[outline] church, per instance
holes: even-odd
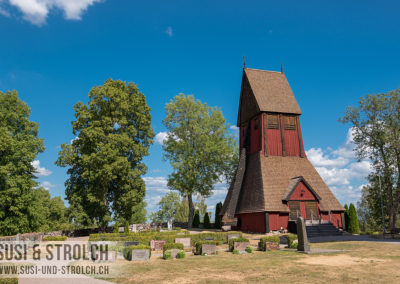
[[[344,220],[344,209],[307,158],[304,148],[300,122],[301,110],[291,89],[283,71],[279,72],[253,69],[244,67],[242,78],[237,125],[239,129],[239,139],[240,157],[235,176],[231,183],[221,211],[223,225],[239,230],[253,232],[266,233],[271,231],[284,230],[295,231],[297,217],[302,216],[309,223],[330,223],[338,228],[343,228]]]

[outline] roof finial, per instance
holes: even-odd
[[[244,70],[246,68],[245,57],[244,55],[243,57],[243,61],[244,59],[243,64],[244,64],[243,66]]]
[[[281,62],[281,73],[283,74],[284,73],[283,68],[283,64]]]

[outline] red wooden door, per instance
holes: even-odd
[[[306,206],[304,201],[300,201],[300,206],[301,218],[302,216],[305,221],[307,218],[306,210]]]

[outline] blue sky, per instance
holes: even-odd
[[[229,123],[235,124],[236,120],[244,54],[247,67],[279,71],[281,61],[286,75],[303,112],[301,119],[304,141],[308,156],[341,202],[357,202],[360,186],[366,183],[365,178],[369,171],[369,162],[356,163],[351,150],[353,146],[348,127],[337,122],[347,105],[356,104],[359,97],[369,93],[387,92],[400,86],[400,19],[398,15],[400,5],[398,1],[267,1],[183,1],[56,0],[0,0],[0,91],[16,89],[32,110],[32,120],[40,123],[40,136],[45,139],[46,151],[39,155],[35,164],[40,170],[39,182],[48,189],[53,196],[64,195],[65,169],[54,166],[60,144],[72,140],[71,122],[74,118],[73,105],[79,101],[87,102],[87,94],[94,85],[101,84],[108,78],[135,82],[146,96],[152,111],[152,125],[159,139],[165,130],[162,124],[165,103],[179,93],[192,94],[210,105],[220,107]],[[150,157],[146,158],[149,170],[146,176],[148,209],[155,210],[157,201],[167,192],[166,178],[170,170],[168,163],[162,161],[162,147],[157,141],[151,148]],[[215,195],[206,200],[212,210],[215,203],[224,199],[227,186],[218,184]]]

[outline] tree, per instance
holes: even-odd
[[[133,224],[141,224],[146,223],[147,217],[147,212],[146,208],[147,204],[146,201],[143,200],[142,202],[134,206],[133,205],[132,211],[133,211],[132,215],[130,219],[130,223]]]
[[[222,202],[220,202],[216,204],[215,219],[215,228],[220,229],[222,224],[221,219],[220,213],[222,208]]]
[[[206,212],[204,216],[204,228],[208,228],[207,229],[211,228],[210,219],[208,212]]]
[[[44,152],[43,139],[38,137],[38,124],[29,120],[31,112],[27,104],[20,100],[16,91],[8,91],[4,93],[0,91],[0,235],[13,235],[19,233],[31,232],[41,221],[34,219],[39,216],[33,213],[30,207],[32,198],[33,190],[37,185],[35,174],[35,169],[32,164],[38,153]]]
[[[349,209],[347,204],[344,205],[345,210],[344,214],[345,226],[345,230],[348,231],[349,223],[350,222],[349,217]]]
[[[359,234],[359,227],[357,215],[357,212],[353,203],[350,203],[349,210],[349,221],[348,232],[352,233],[353,234]]]
[[[195,210],[194,215],[192,227],[195,228],[199,228],[200,222],[200,215],[199,210]]]
[[[218,181],[225,180],[230,177],[236,168],[238,157],[237,144],[233,135],[230,135],[228,129],[229,125],[225,123],[221,110],[215,107],[210,107],[191,96],[181,94],[177,96],[166,105],[166,118],[162,121],[169,132],[163,146],[164,152],[164,158],[170,161],[173,171],[169,176],[168,184],[169,188],[179,191],[183,198],[187,198],[189,207],[188,226],[192,226],[195,207],[193,203],[193,194],[198,194],[203,197],[207,197],[211,195],[214,184]]]
[[[194,205],[194,209],[199,211],[200,219],[200,220],[204,219],[204,217],[207,211],[207,206],[205,202],[205,198],[200,195],[198,195],[197,198],[198,202],[195,202]]]
[[[163,223],[161,222],[166,222],[171,219],[173,219],[180,205],[180,198],[178,193],[170,191],[163,197],[161,199],[158,204],[159,208],[159,210],[151,215],[152,222]]]
[[[189,209],[188,202],[187,198],[182,198],[181,202],[178,207],[174,217],[174,220],[177,222],[187,222],[189,214]]]
[[[371,177],[380,175],[385,199],[384,201],[388,211],[389,226],[392,230],[396,225],[396,219],[399,211],[400,199],[400,119],[399,111],[400,107],[400,89],[385,94],[369,95],[361,98],[357,107],[350,106],[346,108],[346,112],[344,116],[340,121],[351,124],[356,148],[355,150],[359,159],[367,158],[371,160],[374,169]],[[379,187],[375,186],[371,190],[379,190]]]
[[[113,233],[119,233],[119,223],[117,222],[115,222],[113,230]]]
[[[74,136],[78,137],[69,144],[63,144],[56,164],[63,167],[69,167],[67,172],[69,177],[66,183],[66,195],[71,205],[82,209],[93,222],[99,224],[104,228],[111,219],[111,215],[128,220],[132,217],[135,206],[141,203],[145,195],[145,185],[141,176],[146,173],[147,168],[143,162],[143,157],[148,155],[148,150],[154,135],[151,125],[150,109],[147,105],[144,94],[140,93],[134,83],[126,83],[119,80],[108,79],[103,85],[93,87],[89,93],[89,104],[78,103],[74,106],[76,119],[72,124]]]

